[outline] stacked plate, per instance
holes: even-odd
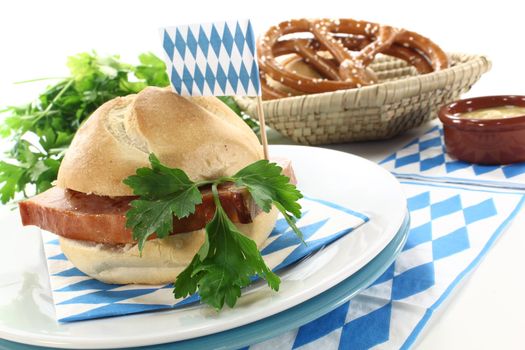
[[[279,293],[272,292],[261,283],[251,286],[234,309],[226,309],[218,313],[206,306],[197,305],[184,308],[122,317],[70,323],[56,323],[54,309],[42,245],[39,234],[21,226],[16,211],[5,214],[2,220],[2,242],[4,253],[0,255],[0,339],[0,349],[35,349],[40,347],[63,348],[119,348],[155,345],[155,349],[237,348],[262,341],[304,324],[334,309],[368,286],[388,268],[402,248],[408,234],[409,222],[404,195],[398,182],[393,176],[375,164],[361,158],[344,153],[320,148],[296,146],[271,146],[270,151],[272,156],[286,157],[292,160],[302,192],[312,197],[323,199],[360,212],[370,217],[370,221],[346,236],[279,273],[282,281]]]

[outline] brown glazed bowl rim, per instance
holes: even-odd
[[[458,100],[441,107],[438,112],[438,117],[445,126],[472,131],[477,131],[481,132],[488,131],[498,131],[513,130],[525,128],[525,115],[504,119],[471,119],[461,118],[456,115],[459,113],[463,113],[487,108],[513,105],[511,106],[525,107],[525,96],[515,95],[498,95],[496,96],[485,96]]]

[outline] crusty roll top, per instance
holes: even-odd
[[[148,155],[153,152],[159,157],[160,161],[168,166],[183,169],[193,181],[231,175],[246,166],[262,158],[262,148],[256,136],[246,124],[222,102],[214,97],[182,97],[167,89],[150,87],[137,94],[111,100],[96,110],[77,132],[65,156],[58,173],[57,186],[87,193],[110,196],[127,196],[133,194],[131,189],[122,182],[127,177],[134,174],[137,168],[149,166]]]

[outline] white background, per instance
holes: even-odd
[[[0,3],[0,106],[26,102],[33,98],[47,83],[12,85],[13,82],[43,77],[63,76],[67,74],[65,66],[66,56],[94,49],[103,54],[120,54],[124,59],[134,63],[138,54],[145,51],[162,54],[157,28],[167,25],[241,18],[252,18],[257,36],[270,25],[290,18],[313,17],[341,17],[367,20],[406,28],[428,36],[446,51],[485,54],[493,61],[493,67],[470,92],[468,96],[503,94],[525,94],[524,33],[524,12],[518,7],[519,1],[462,2],[458,1],[327,1],[214,1],[99,1],[18,1]],[[525,225],[523,211],[480,266],[439,311],[418,341],[416,349],[458,349],[525,348],[521,335],[525,329],[525,287],[523,276],[525,237],[519,228]],[[378,161],[418,132],[414,131],[391,141],[349,145],[335,147]]]

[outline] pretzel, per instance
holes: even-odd
[[[361,87],[377,83],[377,76],[367,67],[379,52],[402,59],[414,67],[421,74],[443,69],[448,67],[447,55],[433,42],[417,33],[369,22],[346,19],[335,20],[323,19],[314,20],[300,19],[281,23],[271,28],[258,43],[259,61],[263,94],[264,99],[280,98],[292,94],[268,85],[267,76],[278,83],[302,93],[316,93]],[[313,78],[285,69],[286,62],[280,62],[275,58],[289,54],[294,54],[319,72],[322,78]],[[304,32],[313,34],[313,38],[279,39],[285,35]],[[330,59],[319,55],[319,51],[329,52]]]

